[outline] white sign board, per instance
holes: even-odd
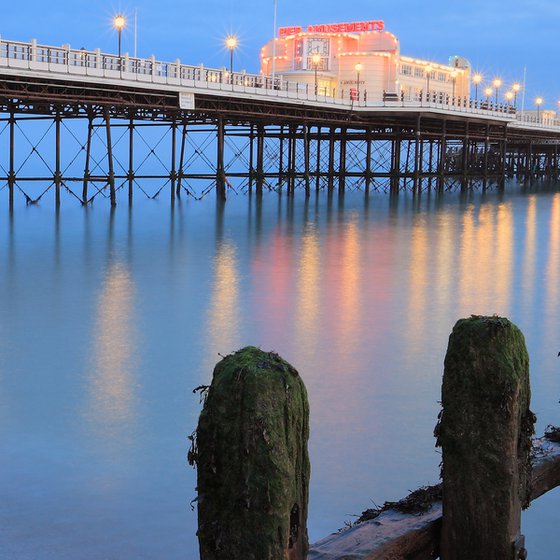
[[[195,110],[195,96],[193,93],[181,92],[179,94],[179,105],[180,109],[189,110]]]

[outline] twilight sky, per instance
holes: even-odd
[[[301,0],[278,0],[278,26],[314,24],[383,19],[387,29],[400,38],[402,54],[445,62],[450,55],[460,54],[469,59],[475,68],[489,78],[501,76],[507,84],[523,78],[523,67],[527,68],[526,108],[530,108],[535,95],[543,95],[547,107],[555,108],[560,96],[558,28],[560,24],[560,2],[556,0],[511,0],[504,2],[493,0],[467,0],[460,2],[445,0],[398,0],[379,2],[365,0],[312,2]],[[0,35],[5,39],[26,41],[36,38],[40,43],[58,45],[68,43],[77,48],[100,48],[105,52],[116,51],[117,37],[111,26],[112,17],[120,11],[129,17],[129,26],[123,36],[123,50],[133,53],[133,10],[138,9],[138,52],[140,56],[154,55],[163,60],[181,59],[184,63],[220,67],[228,64],[228,55],[223,46],[223,38],[231,31],[240,37],[240,47],[235,54],[235,68],[253,72],[258,70],[259,48],[272,36],[273,18],[273,0],[121,0],[86,2],[73,0],[10,2],[2,0],[4,5],[0,22]]]

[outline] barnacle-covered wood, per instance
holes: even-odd
[[[201,560],[303,560],[308,552],[307,519],[310,467],[307,448],[309,433],[309,408],[306,389],[296,370],[276,354],[247,347],[225,358],[217,364],[196,432],[196,460],[198,476],[198,533]]]

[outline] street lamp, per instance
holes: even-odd
[[[355,66],[357,77],[356,84],[357,82],[357,92],[358,102],[359,104],[360,96],[360,72],[362,71],[363,67],[361,63],[357,63]]]
[[[319,95],[318,94],[318,67],[321,61],[321,56],[319,52],[315,52],[312,56],[312,63],[314,68],[315,86],[315,96]]]
[[[512,87],[512,88],[514,95],[514,106],[516,109],[517,105],[517,96],[519,92],[521,89],[521,85],[518,83],[514,83]]]
[[[497,106],[498,102],[498,94],[499,90],[503,83],[503,81],[499,78],[495,78],[492,83],[494,87],[495,91],[495,103]]]
[[[478,88],[481,82],[482,82],[483,76],[479,73],[477,73],[473,75],[472,80],[475,85],[475,101],[479,100],[478,99]]]
[[[488,87],[484,89],[484,93],[486,97],[487,103],[487,109],[490,109],[490,97],[492,96],[493,90],[491,87]]]
[[[508,106],[512,104],[512,100],[514,99],[514,94],[512,91],[508,91],[505,93],[505,97],[507,101]]]
[[[543,101],[544,101],[542,97],[537,97],[535,100],[535,104],[537,107],[537,121],[540,122],[540,107],[543,103]]]
[[[119,14],[114,18],[113,23],[114,27],[117,29],[118,33],[118,55],[120,58],[121,54],[121,41],[122,31],[124,28],[126,24],[126,20],[124,16],[121,14]]]
[[[238,44],[238,40],[236,36],[232,35],[230,35],[226,38],[225,43],[228,50],[229,48],[230,54],[230,74],[233,74],[233,54]]]
[[[425,69],[427,82],[427,100],[429,99],[430,85],[430,75],[433,69],[434,68],[430,65],[427,65]]]
[[[453,87],[452,91],[452,95],[453,103],[455,103],[454,98],[455,98],[456,80],[458,74],[457,71],[452,71],[450,75],[451,75]]]

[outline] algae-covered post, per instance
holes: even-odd
[[[457,322],[450,337],[445,361],[442,395],[442,417],[436,431],[442,449],[443,515],[441,546],[441,560],[474,560],[524,558],[525,551],[520,533],[521,509],[529,504],[529,486],[531,471],[530,455],[534,416],[529,409],[530,399],[529,360],[523,336],[519,329],[505,318],[474,316]]]
[[[190,458],[197,465],[198,501],[198,534],[201,560],[305,560],[308,551],[307,520],[310,467],[307,447],[309,434],[309,408],[306,389],[297,371],[275,353],[265,352],[253,347],[247,347],[221,360],[216,366],[200,417]]]

